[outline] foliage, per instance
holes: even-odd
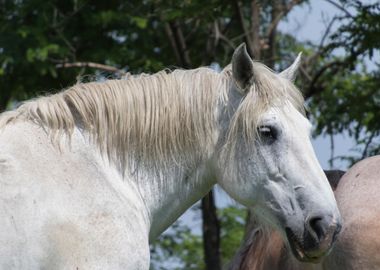
[[[366,55],[372,58],[376,50],[379,50],[380,34],[380,4],[378,1],[371,3],[371,1],[368,3],[358,0],[345,0],[341,2],[345,5],[345,9],[353,9],[357,14],[353,15],[348,12],[339,19],[343,22],[336,33],[332,37],[335,46],[339,45],[345,47],[351,56],[362,55]]]
[[[245,227],[247,211],[243,208],[236,205],[234,206],[229,206],[218,210],[219,215],[221,224],[221,244],[222,264],[225,265],[230,262],[232,258],[238,249],[240,245],[244,235],[244,227]]]
[[[157,241],[151,246],[152,256],[151,270],[175,269],[205,269],[202,247],[202,237],[191,224],[185,224],[178,220],[168,231],[161,235]],[[226,265],[234,255],[239,246],[244,234],[244,228],[246,213],[244,208],[237,206],[229,206],[224,208],[218,209],[218,215],[220,219],[221,227],[221,244],[222,264]],[[192,210],[196,216],[200,212],[200,207],[193,207]]]
[[[180,221],[177,221],[172,225],[170,229],[159,237],[151,246],[151,270],[178,269],[204,269],[202,245],[202,237],[198,234],[194,234],[188,224],[184,224]]]

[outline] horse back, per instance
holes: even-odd
[[[343,218],[343,228],[332,252],[325,261],[325,269],[343,269],[347,270],[370,269],[380,269],[380,258],[378,255],[380,248],[380,202],[379,198],[380,190],[380,156],[376,156],[362,160],[355,164],[341,179],[335,193],[339,209]]]

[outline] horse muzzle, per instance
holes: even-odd
[[[341,229],[341,223],[338,219],[332,218],[329,216],[315,215],[305,220],[304,231],[302,237],[298,237],[296,232],[295,232],[290,228],[286,226],[285,230],[290,247],[295,257],[299,260],[305,262],[317,263],[329,252]]]

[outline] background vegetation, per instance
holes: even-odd
[[[289,64],[300,50],[304,53],[298,84],[304,93],[315,129],[315,135],[323,134],[329,136],[345,132],[357,141],[357,154],[346,158],[351,162],[380,152],[380,109],[379,64],[374,62],[374,56],[380,52],[380,4],[376,1],[342,0],[318,0],[327,2],[337,14],[326,23],[325,33],[318,42],[300,42],[295,34],[283,33],[278,30],[278,26],[296,6],[307,5],[317,0],[212,0],[207,1],[195,0],[174,1],[170,0],[117,1],[85,0],[0,0],[0,110],[4,110],[23,100],[48,92],[54,92],[73,84],[80,80],[123,76],[128,73],[155,72],[164,68],[191,68],[205,65],[224,66],[229,63],[233,48],[245,41],[252,56],[276,70],[280,70]],[[202,224],[202,234],[195,234],[188,224],[176,223],[169,232],[152,245],[152,269],[218,269],[230,259],[244,234],[245,210],[238,206],[216,209],[212,191],[195,207]]]

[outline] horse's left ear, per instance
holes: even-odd
[[[291,66],[290,66],[279,74],[280,76],[289,80],[293,82],[295,81],[297,74],[298,69],[300,65],[301,61],[302,52],[300,52],[295,60]]]
[[[254,71],[253,62],[247,51],[245,43],[243,43],[236,49],[232,57],[232,71],[233,77],[241,91],[241,92],[245,93],[250,85],[252,84],[253,79],[254,75]]]

